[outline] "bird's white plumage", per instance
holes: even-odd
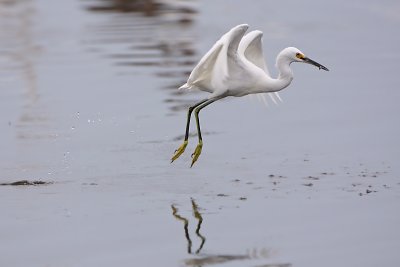
[[[263,33],[260,31],[256,30],[251,32],[250,32],[243,37],[239,45],[238,52],[241,55],[246,59],[261,69],[269,76],[270,76],[269,72],[265,63],[264,58],[262,46],[262,39]]]
[[[265,63],[262,46],[262,40],[263,32],[256,30],[244,35],[249,26],[245,23],[234,27],[222,36],[202,58],[192,71],[186,83],[179,88],[182,89],[196,89],[211,93],[209,99],[217,97],[222,98],[228,96],[234,96],[238,97],[250,94],[267,93],[271,97],[272,101],[276,103],[276,98],[281,101],[281,99],[277,92],[288,86],[292,82],[293,75],[289,65],[293,62],[303,62],[313,64],[319,64],[311,60],[307,61],[303,60],[307,59],[301,51],[293,47],[286,48],[280,52],[277,58],[277,67],[279,71],[279,75],[276,79],[272,78]],[[328,70],[321,65],[316,65],[321,68]],[[305,59],[296,57],[300,55]]]
[[[217,90],[224,90],[227,86],[226,81],[233,77],[240,71],[237,62],[237,51],[241,40],[248,27],[249,26],[244,24],[235,27],[221,37],[205,55],[201,59],[192,71],[186,84],[180,87],[183,89],[197,89],[208,92],[213,93]]]
[[[261,69],[264,70],[265,74],[271,77],[264,59],[262,44],[262,40],[263,34],[259,29],[254,31],[250,32],[243,37],[239,45],[238,52],[244,58],[252,63]],[[268,95],[274,104],[278,104],[276,98],[282,102],[282,100],[278,92],[270,93],[258,94],[263,103],[267,106],[267,100],[265,95]]]
[[[210,98],[218,96],[241,96],[253,93],[267,93],[270,91],[277,91],[269,85],[271,90],[263,90],[265,86],[260,83],[265,84],[269,82],[273,83],[264,60],[262,46],[262,31],[253,31],[245,35],[245,33],[249,26],[246,24],[242,24],[233,28],[221,37],[205,55],[201,59],[191,73],[187,82],[179,89],[197,89],[211,93]],[[270,95],[271,99],[276,103],[274,97]]]
[[[271,77],[264,60],[262,46],[262,32],[258,31],[253,31],[245,35],[248,28],[248,24],[242,24],[233,28],[221,37],[203,57],[191,73],[186,83],[179,88],[182,89],[197,89],[211,93],[207,99],[204,99],[190,107],[188,110],[187,122],[184,142],[174,153],[171,159],[171,163],[178,158],[185,150],[188,143],[191,113],[194,111],[196,120],[199,142],[192,156],[192,162],[191,167],[196,162],[202,151],[203,144],[200,127],[199,114],[200,110],[220,99],[229,96],[239,97],[251,94],[258,94],[266,103],[265,93],[269,94],[273,102],[276,103],[276,99],[281,100],[277,92],[288,86],[294,77],[290,67],[291,62],[302,62],[311,64],[327,71],[328,69],[320,64],[306,57],[296,48],[292,47],[286,48],[279,53],[276,61],[276,65],[279,71],[279,76],[275,79]]]
[[[213,78],[214,65],[215,67],[217,60],[223,47],[223,43],[217,42],[205,55],[196,66],[192,71],[187,82],[178,89],[197,89],[205,91],[212,93],[210,84]],[[224,66],[220,66],[220,72],[225,72]]]

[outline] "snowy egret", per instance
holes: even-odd
[[[178,89],[195,89],[211,93],[208,97],[190,107],[187,114],[187,121],[185,135],[183,144],[174,152],[171,163],[179,157],[184,152],[188,142],[190,121],[192,112],[195,112],[198,137],[198,144],[192,156],[191,168],[201,154],[203,144],[200,126],[199,113],[202,109],[214,102],[228,96],[240,97],[250,94],[271,93],[275,93],[287,87],[293,81],[293,75],[290,65],[293,62],[299,62],[311,64],[323,70],[328,71],[326,67],[308,58],[298,49],[294,47],[289,47],[282,50],[278,55],[276,61],[276,66],[279,70],[279,74],[277,78],[272,78],[268,70],[264,60],[262,48],[262,32],[257,30],[245,34],[249,26],[246,24],[241,24],[233,28],[221,37],[203,57],[191,73],[186,83]]]

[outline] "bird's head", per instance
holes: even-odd
[[[288,47],[282,51],[286,57],[291,61],[289,62],[296,62],[307,63],[315,66],[326,71],[329,71],[329,69],[313,60],[312,60],[304,55],[306,54],[303,53],[298,49],[294,47]]]

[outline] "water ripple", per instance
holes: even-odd
[[[177,88],[185,82],[191,70],[199,58],[194,42],[195,34],[193,27],[197,15],[196,1],[143,1],[131,0],[127,1],[109,0],[94,0],[90,1],[83,1],[85,10],[102,18],[86,26],[88,33],[84,40],[90,51],[94,51],[109,59],[116,68],[117,73],[122,68],[135,70],[134,74],[124,71],[124,75],[137,75],[137,71],[150,71],[157,79],[161,80],[163,85],[161,89],[169,89],[169,95],[165,101],[168,105],[172,114],[189,106],[192,100],[183,100]]]

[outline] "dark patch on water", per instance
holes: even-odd
[[[151,0],[103,0],[101,1],[92,1],[93,3],[87,6],[86,9],[92,12],[104,12],[127,13],[140,13],[146,16],[157,16],[163,13],[178,12],[184,14],[194,14],[198,12],[194,9],[189,7],[177,6],[159,1]],[[188,23],[192,21],[187,18],[182,18],[180,21],[183,23]]]
[[[21,180],[13,182],[0,183],[0,186],[31,186],[46,185],[53,184],[53,182],[50,182],[38,180],[31,181],[27,180]]]

